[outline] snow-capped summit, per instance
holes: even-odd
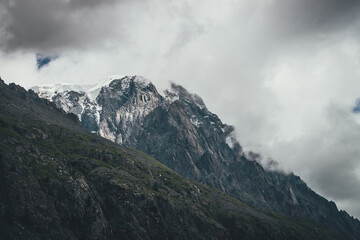
[[[38,93],[39,96],[47,99],[50,100],[57,94],[59,93],[63,93],[69,91],[82,92],[86,93],[88,97],[92,100],[95,100],[100,91],[102,87],[108,86],[111,82],[117,79],[127,78],[126,77],[121,75],[114,75],[100,81],[96,84],[90,85],[75,85],[66,83],[49,85],[43,85],[35,86],[30,89],[37,93]]]
[[[115,142],[120,143],[124,143],[129,142],[134,130],[138,126],[142,126],[143,122],[147,115],[159,107],[165,109],[169,109],[172,104],[177,101],[182,103],[189,118],[195,128],[206,127],[207,131],[219,131],[224,132],[225,125],[218,121],[217,116],[210,113],[207,109],[203,101],[198,95],[190,93],[180,85],[172,84],[170,90],[166,90],[163,96],[159,93],[154,85],[146,78],[139,76],[125,76],[115,75],[101,80],[98,84],[85,86],[77,85],[59,84],[34,87],[32,88],[40,96],[55,102],[56,105],[69,113],[74,113],[79,119],[84,127],[90,131]]]
[[[139,76],[129,76],[113,75],[98,82],[100,83],[93,85],[77,85],[61,84],[38,86],[30,88],[40,96],[54,102],[57,106],[69,113],[74,113],[82,123],[82,125],[90,131],[118,143],[126,142],[131,134],[135,124],[141,125],[144,118],[154,109],[163,104],[163,98],[157,91],[155,87],[150,81],[143,77]]]

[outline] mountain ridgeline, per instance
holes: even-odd
[[[106,139],[90,133],[81,127],[80,123],[74,113],[67,114],[46,99],[41,99],[32,91],[28,91],[14,84],[6,85],[0,78],[0,239],[142,239],[257,239],[262,240],[303,239],[347,239],[347,235],[305,220],[254,209],[215,189],[192,181],[180,176],[151,157],[140,151],[123,147]]]
[[[256,161],[245,156],[240,145],[233,135],[234,128],[224,123],[214,114],[209,111],[203,101],[199,96],[190,93],[180,85],[172,84],[170,89],[160,94],[152,83],[141,77],[133,76],[115,79],[96,89],[71,90],[71,87],[64,91],[50,87],[39,87],[33,88],[39,95],[47,98],[55,103],[57,107],[76,115],[84,128],[103,137],[127,147],[138,149],[148,154],[179,174],[194,181],[214,187],[252,207],[308,220],[316,223],[345,235],[350,239],[360,239],[360,222],[343,211],[339,211],[334,203],[330,202],[313,191],[296,175],[266,170]]]

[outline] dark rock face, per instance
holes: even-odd
[[[360,239],[360,222],[342,211],[338,211],[334,203],[328,201],[314,192],[298,177],[293,174],[288,175],[277,172],[265,171],[263,167],[253,159],[248,159],[244,154],[240,145],[236,140],[232,132],[234,128],[221,122],[219,118],[208,110],[200,97],[190,93],[181,86],[173,84],[170,91],[166,91],[164,97],[160,95],[152,84],[139,77],[126,77],[122,79],[115,80],[108,86],[102,88],[97,98],[97,103],[101,108],[98,130],[98,134],[115,142],[144,151],[181,175],[198,182],[212,186],[254,207],[273,211],[284,214],[308,219],[346,234],[353,239]],[[86,129],[86,123],[82,123]]]
[[[360,223],[345,212],[337,210],[336,205],[315,193],[298,177],[293,174],[288,175],[277,172],[266,172],[263,167],[255,161],[246,158],[242,153],[241,146],[234,139],[230,139],[233,128],[222,123],[217,116],[209,112],[203,104],[198,104],[185,89],[179,86],[173,86],[174,91],[179,91],[179,100],[172,103],[168,109],[159,108],[145,118],[140,134],[136,136],[137,142],[125,143],[149,154],[182,175],[205,184],[213,186],[253,207],[260,208],[282,213],[288,215],[306,218],[331,228],[347,233],[355,239],[360,237]]]
[[[32,92],[28,92],[16,85],[7,86],[0,79],[0,239],[240,239],[279,240],[286,239],[346,239],[342,235],[309,222],[253,209],[234,199],[212,188],[193,182],[180,176],[142,152],[125,148],[83,130],[72,114],[66,114],[46,100],[40,99]]]

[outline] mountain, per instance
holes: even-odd
[[[203,101],[198,95],[190,93],[180,85],[172,84],[170,89],[160,94],[152,83],[141,77],[133,76],[111,80],[109,84],[102,87],[96,97],[90,97],[88,91],[80,91],[70,90],[59,92],[48,97],[59,107],[70,113],[77,115],[83,127],[116,143],[143,151],[161,162],[181,175],[194,181],[214,187],[231,196],[253,207],[313,221],[323,226],[345,234],[351,239],[360,239],[360,222],[343,211],[339,211],[334,203],[320,196],[313,191],[297,175],[265,170],[254,158],[246,156],[233,134],[234,127],[222,123],[218,116],[210,112]],[[43,92],[39,91],[40,97]]]
[[[32,91],[27,91],[14,84],[6,85],[0,78],[0,239],[240,239],[345,239],[345,236],[307,221],[253,209],[234,199],[210,187],[185,179],[144,153],[137,150],[126,148],[90,133],[82,128],[76,116],[72,113],[67,114],[46,99],[41,99]]]

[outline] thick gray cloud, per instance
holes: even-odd
[[[142,75],[149,78],[159,89],[164,89],[170,80],[183,85],[189,90],[202,96],[209,108],[227,123],[235,125],[239,140],[246,150],[257,152],[278,162],[280,167],[300,175],[315,190],[338,203],[340,207],[359,217],[360,155],[358,148],[360,141],[360,116],[351,113],[352,105],[360,96],[360,43],[359,39],[360,19],[360,2],[356,0],[222,0],[177,1],[155,0],[134,1],[116,0],[0,0],[0,72],[3,79],[30,87],[34,85],[67,82],[81,84],[92,84],[111,74]],[[58,59],[39,71],[36,67],[35,53],[42,53],[46,56],[59,55]]]
[[[12,51],[22,49],[30,49],[38,51],[60,51],[66,48],[80,48],[100,43],[112,33],[111,28],[115,26],[112,25],[110,16],[105,15],[108,10],[106,8],[117,3],[121,3],[124,1],[108,0],[104,1],[92,0],[60,0],[56,1],[46,0],[0,0],[0,6],[3,10],[0,19],[4,24],[3,29],[6,33],[1,40],[2,44],[1,46],[3,50]]]
[[[309,32],[318,34],[327,31],[331,31],[337,28],[346,28],[349,23],[356,20],[359,16],[358,16],[360,8],[360,2],[356,0],[303,0],[299,1],[295,0],[274,0],[271,9],[280,27],[287,26],[285,30],[290,32],[288,33],[295,34],[307,33]]]
[[[90,47],[96,44],[104,45],[104,39],[109,38],[114,40],[123,37],[119,43],[126,43],[126,36],[119,36],[123,26],[132,23],[133,19],[119,19],[119,14],[128,15],[126,11],[130,9],[132,5],[131,1],[121,0],[61,0],[57,1],[45,0],[0,0],[0,6],[3,11],[0,17],[5,33],[1,38],[2,50],[33,49],[40,51],[59,51],[70,48],[77,48]],[[317,34],[332,31],[336,28],[347,28],[349,24],[359,19],[360,2],[356,0],[275,0],[271,1],[255,1],[247,7],[250,12],[245,14],[251,19],[258,11],[262,15],[257,18],[263,18],[257,27],[268,38],[275,38],[275,42],[269,42],[275,45],[281,38],[296,37],[313,33]],[[185,1],[178,5],[161,1],[152,1],[156,4],[164,4],[165,11],[172,12],[177,6],[177,14],[183,14],[184,21],[178,36],[178,41],[174,43],[173,49],[181,47],[183,41],[189,41],[194,32],[203,32],[204,28],[197,25],[191,4]],[[151,1],[144,0],[140,5],[152,5]],[[140,15],[145,11],[151,9],[141,9]],[[243,15],[239,15],[241,21],[245,20]]]

